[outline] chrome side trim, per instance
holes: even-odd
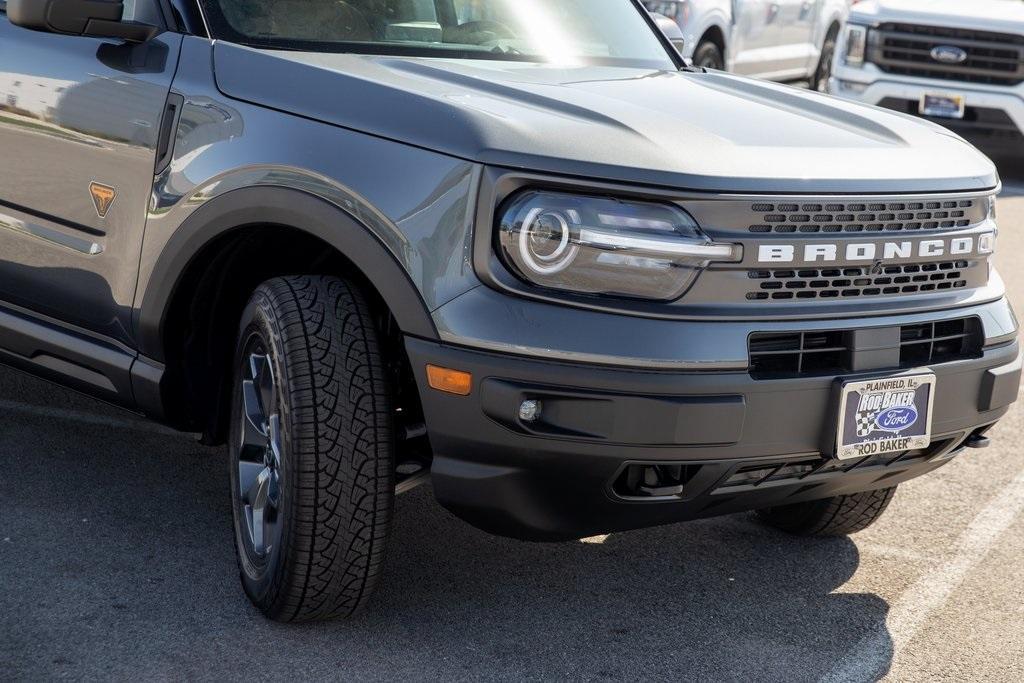
[[[103,245],[93,241],[64,233],[60,231],[40,224],[34,223],[17,218],[8,214],[0,213],[0,227],[25,235],[37,238],[86,255],[93,256],[100,254],[104,251]]]

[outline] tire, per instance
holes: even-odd
[[[709,41],[704,41],[699,44],[694,53],[692,59],[694,66],[717,70],[724,70],[725,66],[724,59],[722,52],[717,45]]]
[[[231,494],[237,559],[243,588],[253,604],[272,620],[294,622],[353,616],[365,606],[380,578],[394,502],[393,431],[391,403],[376,334],[367,301],[355,287],[334,277],[297,276],[270,280],[257,287],[243,313],[235,355],[230,451]]]
[[[782,531],[801,536],[843,536],[864,530],[880,518],[890,503],[897,487],[882,489],[758,510],[756,514],[761,521]]]
[[[810,84],[810,89],[820,92],[827,92],[828,88],[828,82],[831,76],[836,47],[838,32],[838,27],[833,27],[829,31],[823,44],[818,65],[812,77]]]

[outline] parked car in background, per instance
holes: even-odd
[[[684,57],[691,59],[695,65],[778,81],[809,80],[813,89],[824,90],[828,82],[836,41],[848,9],[848,0],[643,0],[647,9],[673,19],[682,28],[684,43]]]
[[[665,35],[680,54],[684,52],[685,46],[684,36],[680,27],[676,22],[663,15],[656,13],[652,13],[652,17],[656,25]]]
[[[1024,3],[1019,0],[936,0],[927,3],[913,0],[870,0],[858,3],[851,11],[850,22],[842,37],[829,90],[836,95],[927,118],[957,132],[994,157],[1020,156],[1024,151]]]

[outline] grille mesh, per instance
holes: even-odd
[[[872,272],[872,267],[854,268],[782,270],[748,270],[748,277],[757,283],[757,288],[747,293],[746,298],[750,300],[785,301],[789,300],[828,299],[904,295],[965,288],[968,284],[963,272],[970,267],[969,261],[960,261],[884,267],[880,272]]]
[[[1024,36],[953,28],[890,23],[882,25],[872,41],[867,58],[888,73],[928,78],[953,80],[996,85],[1016,85],[1024,81]],[[935,60],[931,54],[932,49],[945,46],[958,47],[967,55],[962,63],[946,64]]]
[[[753,204],[751,209],[758,215],[757,222],[749,227],[749,231],[755,233],[839,233],[921,231],[965,228],[981,219],[977,215],[978,201],[971,199],[962,200],[947,199],[939,200],[904,202],[835,202],[813,203],[762,202]]]

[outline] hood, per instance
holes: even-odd
[[[217,86],[231,97],[481,163],[525,170],[685,189],[742,192],[920,192],[989,189],[997,183],[994,167],[983,155],[943,128],[902,115],[810,92],[719,73],[698,73],[586,66],[567,68],[497,61],[425,59],[339,54],[261,51],[218,42],[214,57]]]
[[[930,0],[926,3],[919,0],[868,0],[855,5],[850,12],[850,20],[860,23],[877,24],[888,22],[910,23],[1018,34],[1024,33],[1024,0]]]

